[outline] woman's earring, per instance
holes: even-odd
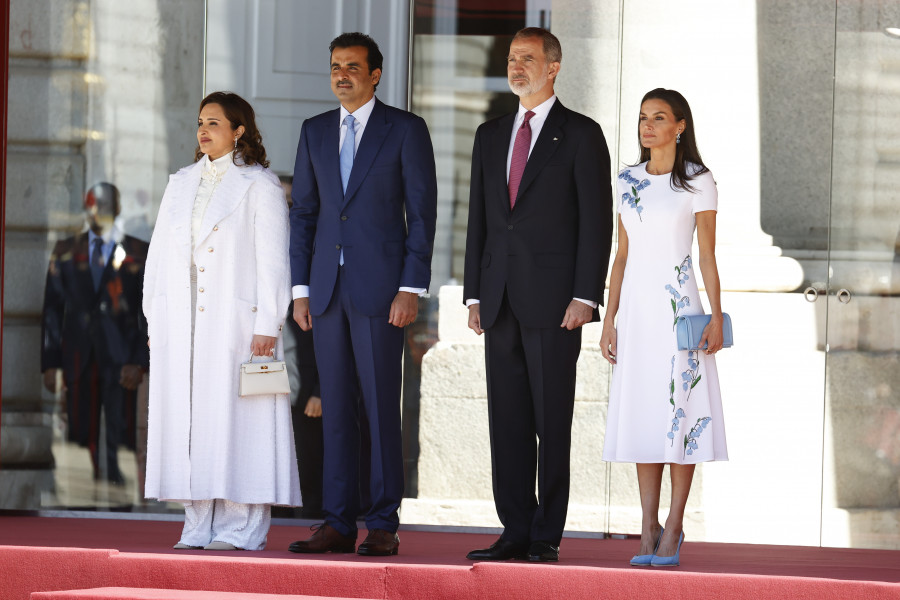
[[[240,138],[235,138],[234,141],[234,147],[236,150],[238,139]]]
[[[680,144],[681,139],[681,135],[679,132],[676,136],[676,144]]]

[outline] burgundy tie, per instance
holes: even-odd
[[[515,207],[516,199],[524,170],[527,161],[531,144],[532,132],[529,122],[535,113],[531,111],[527,111],[524,116],[524,120],[516,135],[510,165],[509,179],[508,186],[511,210]]]

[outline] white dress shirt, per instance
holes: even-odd
[[[349,115],[352,115],[356,121],[355,130],[355,140],[354,157],[358,150],[365,128],[373,110],[376,102],[374,95],[369,101],[352,113],[350,113],[342,104],[340,108],[339,133],[339,152],[345,140],[348,129],[344,122],[345,118]],[[309,297],[309,285],[294,285],[292,288],[292,295],[294,299]],[[399,291],[414,293],[420,295],[424,294],[427,290],[423,288],[400,287]],[[340,265],[344,264],[343,250],[341,250]]]
[[[507,183],[509,179],[510,167],[516,136],[524,120],[526,112],[530,110],[535,114],[530,120],[529,125],[532,133],[528,156],[530,155],[539,136],[543,126],[550,111],[557,98],[555,94],[539,105],[531,109],[526,108],[520,104],[515,118],[508,150],[506,165],[506,175]],[[579,298],[573,298],[596,309],[599,303]],[[465,303],[467,307],[476,304],[480,303],[480,299],[466,299]]]
[[[226,172],[233,162],[233,151],[212,161],[205,155],[203,159],[203,170],[201,176],[201,180],[193,206],[191,224],[191,230],[192,250],[196,249],[197,238],[199,234],[202,221],[214,191]]]

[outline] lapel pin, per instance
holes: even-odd
[[[555,137],[554,136],[553,141],[558,141],[558,139],[559,138]]]

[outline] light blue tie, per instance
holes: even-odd
[[[353,164],[355,151],[355,125],[356,121],[352,115],[347,115],[343,122],[347,127],[347,131],[342,145],[340,151],[340,168],[343,190],[345,194]]]

